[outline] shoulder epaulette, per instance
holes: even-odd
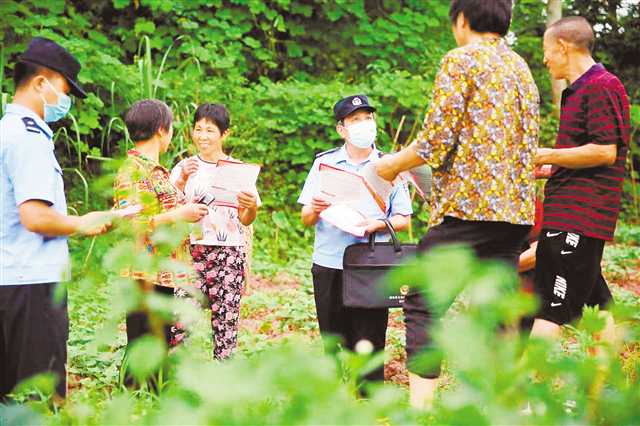
[[[22,117],[21,119],[23,122],[27,131],[33,133],[43,134],[46,136],[48,136],[46,132],[42,129],[32,117]]]
[[[337,147],[332,149],[316,154],[316,158],[318,158],[331,153],[335,152],[341,148],[339,147]]]

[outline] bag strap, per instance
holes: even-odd
[[[401,244],[398,238],[394,228],[390,221],[386,218],[380,219],[386,224],[387,230],[391,237],[392,242],[394,247],[394,251],[401,252],[402,250]],[[375,251],[375,240],[376,232],[374,232],[369,235],[369,247],[371,251]]]

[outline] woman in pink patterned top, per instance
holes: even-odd
[[[252,191],[240,191],[237,196],[238,208],[216,205],[209,205],[209,214],[200,221],[199,230],[191,235],[191,254],[193,258],[196,275],[196,284],[207,298],[211,309],[211,317],[214,345],[213,358],[220,360],[229,358],[234,352],[237,342],[240,301],[245,278],[246,251],[245,246],[247,228],[255,219],[260,201],[256,188]],[[195,112],[192,139],[198,150],[198,154],[181,161],[172,169],[171,180],[175,186],[183,191],[188,199],[194,199],[206,192],[215,182],[215,172],[219,161],[236,161],[223,152],[223,143],[229,133],[229,113],[222,104],[202,104]]]

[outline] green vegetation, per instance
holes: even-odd
[[[353,395],[354,379],[371,362],[366,355],[341,355],[338,362],[322,353],[317,335],[309,277],[284,275],[254,280],[243,302],[239,355],[234,361],[222,364],[212,362],[208,319],[200,312],[190,342],[166,360],[174,370],[159,396],[147,390],[129,391],[120,384],[119,369],[124,350],[122,311],[128,299],[115,279],[92,277],[90,270],[76,271],[76,276],[86,276],[69,287],[71,322],[70,355],[71,393],[64,407],[52,410],[48,404],[32,400],[28,406],[6,408],[2,414],[13,424],[35,423],[96,424],[373,424],[377,423],[470,424],[555,424],[562,423],[635,424],[637,419],[639,365],[640,301],[636,293],[614,286],[617,306],[614,311],[625,342],[618,348],[607,348],[599,361],[588,355],[589,349],[601,345],[593,340],[590,333],[602,326],[595,312],[589,312],[576,328],[567,328],[562,344],[552,346],[535,341],[524,358],[520,359],[524,343],[514,332],[495,334],[497,323],[511,324],[534,307],[531,298],[513,291],[516,282],[496,266],[476,262],[466,250],[450,249],[431,254],[421,265],[399,272],[398,283],[411,279],[433,292],[436,300],[446,300],[458,288],[465,288],[462,298],[447,315],[438,336],[447,358],[446,377],[436,409],[427,415],[410,410],[406,404],[406,378],[400,373],[391,378],[392,384],[373,391],[370,400],[357,402]],[[155,360],[162,362],[162,344],[153,337],[139,348],[141,357],[131,357],[130,364],[143,378]],[[396,313],[389,336],[387,371],[398,366],[402,353],[402,333],[396,326]],[[93,250],[106,253],[102,265],[108,265],[108,258],[118,246],[109,249],[106,236]],[[51,392],[51,383],[44,377],[24,389],[36,387],[43,396]],[[521,417],[518,411],[529,401],[535,409],[533,417]],[[575,401],[576,406],[567,411],[566,401]],[[623,267],[614,257],[606,262]],[[453,270],[446,265],[452,262],[461,267]],[[472,344],[474,356],[468,356]]]
[[[234,156],[266,165],[258,183],[264,204],[256,222],[253,271],[256,275],[243,299],[239,357],[225,364],[212,363],[209,322],[204,314],[177,306],[196,323],[189,343],[165,360],[161,343],[153,338],[141,343],[129,361],[141,378],[156,364],[168,364],[173,372],[163,379],[161,393],[123,388],[120,371],[125,342],[123,315],[142,296],[116,273],[127,251],[115,233],[93,239],[70,239],[75,280],[67,284],[71,325],[69,345],[70,396],[64,405],[50,404],[51,378],[42,375],[19,390],[28,404],[0,409],[0,424],[416,424],[638,424],[640,400],[640,225],[638,129],[640,125],[640,67],[629,51],[640,43],[640,5],[634,4],[616,14],[617,1],[565,1],[565,13],[581,13],[602,25],[596,56],[623,79],[633,103],[633,144],[625,190],[625,207],[614,244],[606,248],[603,270],[613,283],[617,305],[614,313],[624,333],[620,348],[606,348],[600,360],[586,355],[597,344],[588,333],[602,326],[593,311],[575,328],[567,328],[562,344],[551,348],[537,341],[521,359],[523,343],[515,333],[494,333],[498,323],[511,324],[534,307],[532,300],[513,291],[516,282],[491,265],[476,263],[465,250],[435,253],[421,266],[427,290],[437,282],[445,298],[454,287],[467,289],[448,314],[439,337],[448,361],[437,407],[429,414],[414,412],[407,405],[401,313],[393,312],[389,335],[387,373],[393,384],[373,391],[368,401],[354,398],[355,377],[377,362],[362,354],[343,354],[337,359],[323,355],[318,337],[309,272],[312,233],[299,225],[296,200],[315,153],[334,147],[338,140],[331,114],[332,104],[342,96],[364,91],[379,108],[380,145],[389,151],[410,141],[420,125],[439,60],[453,45],[445,0],[366,1],[362,0],[218,0],[0,1],[0,62],[2,105],[11,100],[13,63],[34,34],[49,37],[66,46],[83,64],[80,80],[92,93],[73,107],[71,117],[55,129],[56,154],[64,168],[70,209],[79,213],[110,206],[112,174],[130,144],[121,116],[133,101],[154,96],[171,104],[176,119],[173,145],[162,160],[167,167],[194,150],[189,139],[192,113],[199,102],[225,102],[231,111],[233,134],[227,143]],[[513,26],[515,48],[529,63],[543,98],[541,144],[552,145],[556,127],[547,73],[542,63],[541,37],[545,22],[544,3],[537,0],[516,1]],[[429,212],[416,202],[417,218],[407,239],[424,234]],[[154,312],[167,318],[174,307],[166,300],[148,297]],[[529,401],[534,415],[521,418],[519,411]],[[455,262],[466,267],[445,268]]]

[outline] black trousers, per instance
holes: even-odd
[[[388,309],[372,309],[350,308],[344,306],[342,300],[342,270],[335,269],[313,264],[312,269],[315,302],[320,332],[324,339],[337,337],[347,349],[353,350],[359,340],[368,340],[373,344],[374,352],[383,351],[385,346],[386,332],[388,320]],[[363,377],[367,381],[384,381],[384,367],[382,366]]]
[[[7,396],[19,382],[39,373],[52,372],[57,375],[56,393],[62,397],[66,396],[66,371],[68,334],[69,326],[66,299],[58,303],[54,303],[53,296],[56,284],[49,283],[45,284],[0,285],[0,401],[5,400]]]
[[[152,332],[148,314],[143,311],[131,311],[126,317],[127,349],[137,339]],[[173,296],[174,288],[155,285],[153,287],[153,291],[157,293],[166,295]],[[172,339],[171,324],[165,323],[163,326],[163,334],[168,348]],[[135,380],[129,371],[125,371],[125,375],[124,384],[127,386],[134,386]],[[149,383],[152,389],[156,389],[156,385],[152,378]],[[125,353],[125,358],[128,356]]]
[[[137,339],[147,334],[151,334],[152,332],[147,313],[142,311],[132,311],[126,317],[126,323],[127,339],[129,346]],[[173,296],[174,289],[170,287],[166,287],[157,285],[153,285],[153,291],[157,293],[166,295]],[[171,336],[171,324],[164,324],[163,329],[164,337],[168,347],[170,346]]]
[[[516,268],[523,243],[527,237],[531,227],[527,225],[518,225],[502,222],[467,221],[447,216],[442,223],[430,228],[419,244],[419,251],[424,252],[439,245],[450,243],[464,243],[471,247],[480,259],[487,259],[500,260]],[[429,307],[421,293],[415,292],[406,296],[403,307],[406,329],[406,345],[409,371],[424,378],[437,378],[440,374],[440,367],[429,370],[420,367],[416,360],[417,355],[426,350],[434,347],[430,329],[439,318]]]

